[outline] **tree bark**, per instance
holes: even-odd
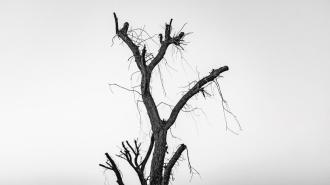
[[[161,185],[162,182],[164,162],[165,156],[167,149],[167,143],[166,139],[167,135],[167,130],[163,129],[160,129],[157,133],[154,132],[155,142],[154,150],[151,163],[150,176],[150,185]]]

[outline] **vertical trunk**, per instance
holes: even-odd
[[[154,150],[151,163],[150,180],[150,185],[161,185],[162,181],[163,172],[163,168],[164,160],[167,149],[167,141],[166,143],[167,130],[160,129],[160,131],[155,133],[154,132],[154,137],[155,141]]]

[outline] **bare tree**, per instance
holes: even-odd
[[[116,84],[112,84],[130,91],[137,93],[145,107],[151,124],[151,130],[150,145],[145,155],[141,154],[141,143],[136,140],[132,143],[127,142],[122,142],[122,149],[117,156],[127,161],[130,166],[134,169],[140,181],[140,185],[168,185],[169,183],[173,168],[182,154],[188,148],[183,144],[180,145],[171,157],[169,161],[165,162],[166,153],[168,148],[167,143],[167,135],[169,130],[175,122],[180,112],[185,110],[188,102],[192,97],[199,93],[203,95],[208,94],[204,89],[211,84],[215,84],[221,97],[224,113],[228,113],[235,117],[229,110],[225,101],[222,96],[217,79],[221,74],[229,69],[226,65],[212,70],[209,74],[197,81],[190,83],[187,87],[188,89],[175,105],[171,106],[171,111],[170,116],[166,119],[162,119],[151,92],[150,82],[152,74],[155,68],[162,61],[170,45],[177,47],[180,51],[185,43],[184,39],[187,34],[180,30],[179,33],[173,33],[172,28],[172,19],[165,26],[165,34],[159,34],[159,47],[158,52],[154,55],[148,52],[145,43],[146,40],[154,38],[150,37],[143,40],[134,29],[129,30],[129,23],[125,22],[121,29],[119,28],[118,19],[114,12],[116,36],[120,38],[129,48],[133,54],[132,58],[135,62],[141,76],[139,90],[125,88]],[[119,185],[124,185],[121,173],[113,159],[107,152],[106,154],[107,160],[105,164],[100,164],[104,169],[112,170],[115,174]],[[146,164],[151,156],[150,174],[146,176],[145,172]],[[141,33],[145,30],[140,29]]]

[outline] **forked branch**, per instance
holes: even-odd
[[[148,67],[149,67],[150,71],[152,71],[157,64],[163,59],[166,53],[168,46],[170,46],[172,44],[179,46],[183,41],[185,34],[184,32],[180,32],[179,34],[172,36],[171,37],[172,25],[172,19],[171,19],[169,24],[165,24],[165,38],[163,41],[163,35],[159,33],[159,37],[161,45],[157,54],[153,60],[150,63]]]

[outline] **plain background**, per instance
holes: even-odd
[[[201,96],[189,103],[203,109],[207,116],[199,112],[192,114],[181,114],[172,132],[177,138],[169,136],[170,154],[181,142],[188,145],[191,164],[202,176],[195,175],[189,184],[225,185],[301,185],[306,184],[325,185],[330,183],[330,138],[329,134],[330,110],[330,5],[328,1],[186,1],[62,0],[16,0],[0,0],[0,185],[91,185],[114,184],[115,180],[112,173],[105,172],[97,164],[105,161],[104,153],[117,154],[122,140],[138,138],[148,146],[148,121],[142,108],[142,123],[139,122],[139,116],[132,94],[113,87],[111,92],[107,83],[117,83],[126,87],[131,85],[130,75],[136,70],[134,63],[128,70],[130,50],[116,38],[111,48],[114,31],[113,11],[117,12],[121,26],[127,20],[135,28],[144,26],[149,33],[156,34],[163,32],[164,23],[173,18],[174,29],[178,30],[186,23],[184,32],[194,32],[187,37],[188,44],[183,54],[185,61],[173,50],[169,50],[166,58],[175,71],[162,64],[162,72],[168,96],[164,98],[160,86],[159,77],[155,76],[153,82],[156,101],[176,102],[187,83],[205,75],[213,68],[227,65],[231,68],[219,81],[224,95],[232,110],[238,117],[243,127],[238,136],[226,131],[219,95],[205,99]],[[190,179],[186,159],[174,170],[176,184],[187,184]],[[128,184],[137,184],[137,177],[124,161],[116,159]],[[229,126],[237,131],[237,125],[230,118]],[[163,106],[162,115],[165,119],[168,110]]]

